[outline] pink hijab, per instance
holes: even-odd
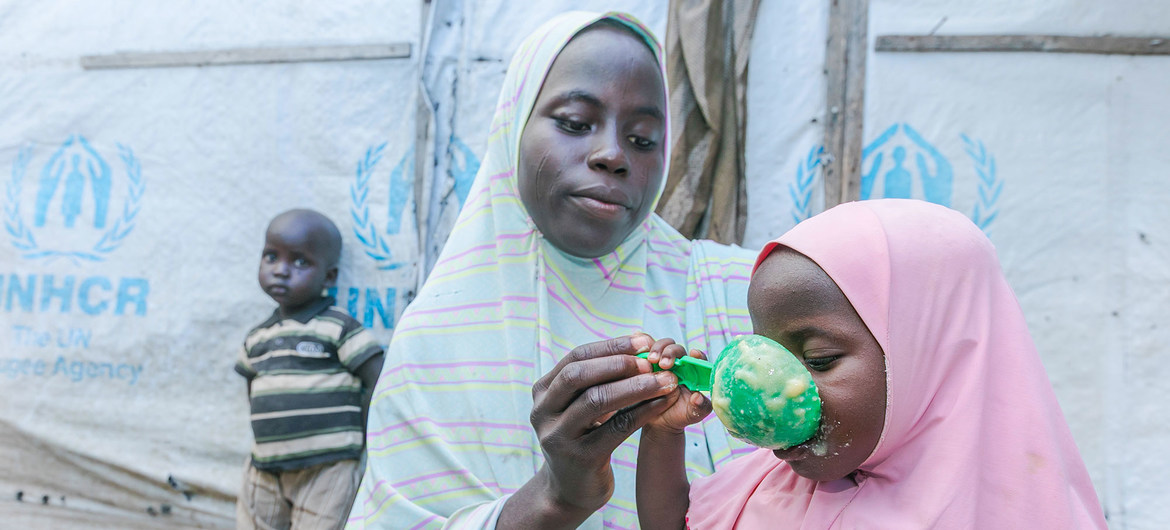
[[[799,528],[1106,528],[1103,512],[1028,331],[1017,300],[1001,272],[992,243],[966,218],[953,210],[921,201],[889,199],[843,204],[802,223],[763,249],[756,266],[778,245],[788,246],[815,261],[841,288],[886,354],[888,395],[884,431],[873,453],[852,477],[820,483],[799,476],[767,450],[757,451],[692,484],[688,524],[690,530]]]

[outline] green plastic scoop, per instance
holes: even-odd
[[[680,384],[693,391],[710,391],[714,412],[732,435],[758,447],[781,450],[807,441],[816,433],[821,421],[821,401],[814,381],[802,362],[779,343],[760,335],[747,335],[731,340],[714,363],[691,357],[678,358],[670,370],[676,374]],[[652,370],[662,371],[656,363]],[[648,352],[637,356],[646,359]]]
[[[679,384],[693,391],[710,391],[712,387],[713,362],[687,356],[675,359],[675,365],[670,369],[678,378]],[[655,372],[663,370],[655,363],[652,367]],[[648,357],[649,352],[645,352],[637,356],[644,359]]]
[[[809,371],[798,358],[777,342],[760,335],[745,335],[732,340],[725,348],[716,362],[713,378],[712,405],[715,413],[731,434],[758,447],[770,449],[783,449],[805,442],[815,434],[821,422],[821,402],[818,391]]]

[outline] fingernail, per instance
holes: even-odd
[[[653,338],[646,334],[640,332],[630,337],[631,345],[636,349],[636,353],[641,353],[649,351],[654,342]]]
[[[672,372],[666,371],[658,372],[655,375],[662,389],[667,390],[672,390],[677,384],[677,378]]]

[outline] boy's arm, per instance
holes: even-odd
[[[382,369],[384,354],[380,353],[371,357],[358,367],[355,373],[362,383],[362,413],[363,439],[365,439],[364,435],[367,425],[369,406],[372,398],[372,394]]]
[[[645,530],[665,529],[676,530],[685,528],[685,518],[689,503],[689,484],[685,471],[685,436],[683,432],[673,429],[648,425],[642,428],[636,471],[636,491],[637,511],[641,528]]]
[[[248,362],[249,359],[245,342],[238,351],[236,364],[234,368],[236,372],[246,379],[247,385],[247,395],[250,401],[252,393],[251,390],[252,381],[256,375],[256,373]]]

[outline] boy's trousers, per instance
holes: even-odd
[[[357,460],[345,460],[323,464],[300,470],[277,472],[262,471],[254,468],[249,460],[246,467],[243,486],[237,502],[237,529],[259,530],[342,529],[348,517],[361,477],[361,469]]]

